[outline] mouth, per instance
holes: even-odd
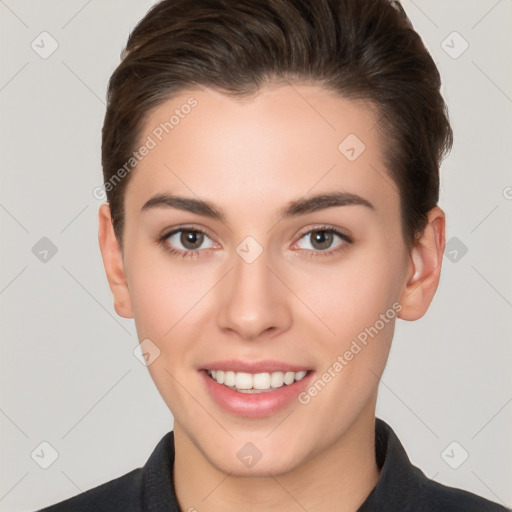
[[[303,370],[298,372],[288,371],[281,371],[254,373],[242,372],[238,372],[227,370],[205,370],[208,376],[219,384],[224,386],[234,391],[242,393],[268,393],[300,381],[308,374],[308,370]]]
[[[253,418],[269,417],[298,403],[297,398],[311,383],[315,375],[315,371],[301,366],[293,366],[273,361],[254,363],[246,363],[238,361],[224,362],[207,364],[198,372],[202,379],[205,391],[217,405],[225,412],[232,415]]]

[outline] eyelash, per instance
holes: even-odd
[[[324,257],[328,257],[346,250],[346,244],[352,244],[352,239],[347,235],[341,231],[335,228],[323,225],[320,225],[308,230],[304,232],[300,235],[299,240],[300,240],[306,236],[316,232],[322,231],[336,235],[344,242],[334,249],[329,249],[324,251],[318,250],[313,250],[305,249],[307,256],[314,259]]]
[[[315,232],[323,231],[337,235],[340,238],[345,242],[336,248],[334,249],[322,251],[320,250],[305,250],[310,258],[327,257],[346,249],[345,244],[352,244],[352,239],[344,233],[335,228],[321,225],[307,231],[301,234],[298,240],[301,240],[304,236],[309,235]],[[177,233],[184,231],[199,233],[211,238],[206,232],[200,229],[191,227],[181,226],[163,235],[158,239],[158,243],[169,253],[174,256],[194,258],[200,257],[200,253],[208,250],[209,249],[190,250],[186,251],[180,250],[170,247],[167,243],[168,238]]]
[[[158,242],[164,249],[166,251],[172,255],[175,256],[194,258],[200,257],[200,253],[206,250],[194,250],[184,251],[173,248],[169,246],[167,242],[168,238],[175,234],[183,231],[187,231],[196,233],[200,233],[210,238],[211,238],[206,232],[200,229],[184,226],[179,227],[168,232],[159,238]]]

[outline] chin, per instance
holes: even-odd
[[[286,474],[300,466],[301,461],[291,456],[284,455],[277,450],[273,454],[268,457],[263,457],[251,465],[243,462],[234,453],[228,460],[218,457],[209,460],[218,470],[230,475],[231,477],[254,478],[274,476],[276,477]]]
[[[296,469],[305,462],[307,454],[304,450],[304,441],[298,446],[294,443],[287,442],[282,438],[278,440],[271,441],[263,435],[259,437],[253,437],[254,442],[250,442],[251,436],[243,436],[230,439],[214,448],[209,444],[212,440],[204,440],[206,449],[202,451],[204,456],[217,470],[235,477],[263,477],[283,475]]]

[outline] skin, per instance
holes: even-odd
[[[224,359],[275,359],[309,367],[320,377],[350,346],[359,333],[376,322],[395,303],[402,305],[398,317],[412,321],[425,315],[438,284],[444,246],[445,216],[438,206],[429,212],[427,227],[410,249],[402,237],[399,194],[383,164],[384,160],[374,111],[366,104],[343,98],[312,84],[267,86],[255,96],[241,101],[210,89],[185,91],[157,108],[147,120],[142,139],[193,95],[199,104],[136,166],[126,190],[124,246],[120,246],[113,233],[108,202],[99,209],[99,243],[116,311],[121,317],[134,318],[139,340],[151,339],[161,353],[147,369],[174,418],[175,446],[174,484],[182,510],[261,510],[356,511],[379,479],[374,450],[375,409],[379,380],[385,367],[393,335],[393,319],[306,406],[296,401],[278,413],[262,418],[239,417],[222,410],[205,391],[197,370],[209,362]],[[320,193],[338,191],[354,193],[369,201],[375,209],[360,205],[339,206],[280,220],[277,213],[291,201]],[[173,208],[155,208],[141,213],[141,206],[156,193],[170,193],[210,201],[225,213],[225,222]],[[160,236],[181,225],[205,230],[208,234],[195,257],[172,255],[157,242]],[[309,231],[324,225],[341,230],[352,238],[351,244],[335,236],[328,250],[339,250],[325,257]],[[355,134],[367,147],[352,163],[337,148],[349,134]],[[263,253],[249,265],[235,250],[249,234],[262,246]],[[257,446],[263,457],[251,468],[244,467],[236,454],[248,441]],[[179,234],[166,242],[177,250],[191,251],[179,241]]]

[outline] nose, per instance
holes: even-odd
[[[222,331],[231,333],[244,340],[251,341],[274,336],[289,329],[292,322],[292,316],[290,307],[291,293],[275,275],[279,273],[273,268],[265,250],[255,261],[249,262],[245,260],[236,253],[233,259],[234,267],[222,284],[218,291],[220,307],[217,316],[217,324]]]

